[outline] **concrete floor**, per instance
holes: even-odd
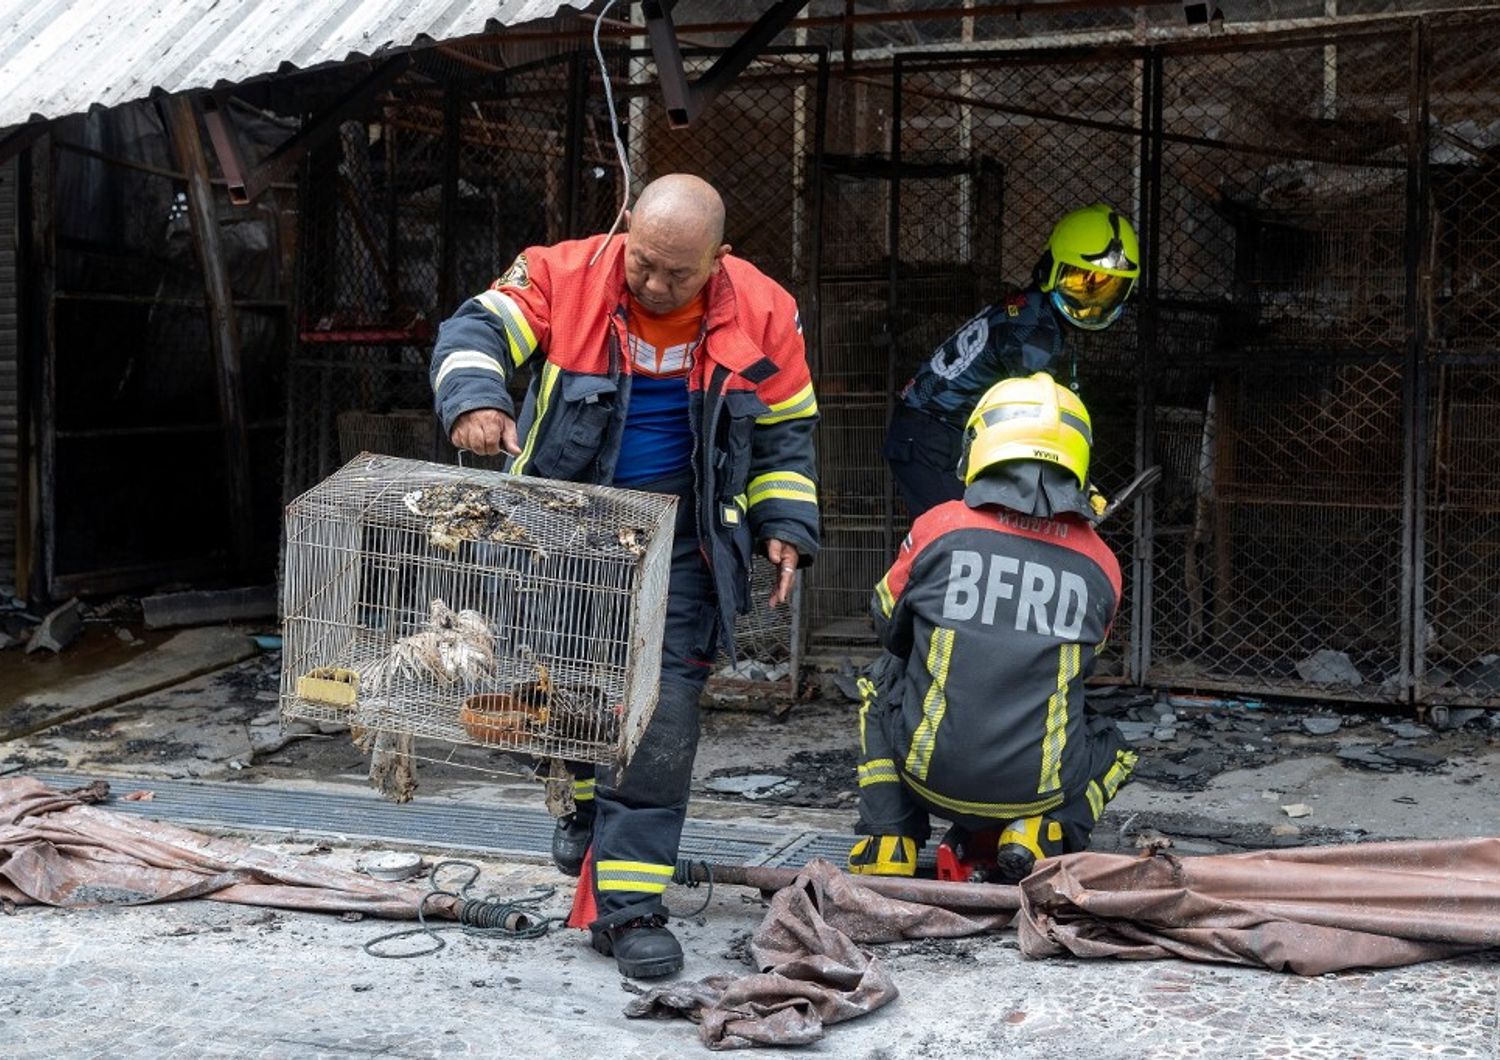
[[[27,908],[1,920],[0,1055],[17,1058],[100,1057],[418,1057],[453,1056],[673,1058],[705,1051],[687,1021],[626,1020],[621,1011],[637,988],[586,947],[583,933],[562,929],[533,941],[480,940],[447,931],[448,947],[437,956],[384,961],[365,954],[362,944],[393,927],[388,923],[192,902],[166,906],[80,911]],[[1500,1054],[1500,955],[1311,978],[1171,961],[1130,963],[1024,959],[1008,932],[983,938],[879,946],[902,996],[874,1015],[833,1027],[809,1055],[872,1058],[1009,1056],[1017,1058],[1260,1057],[1493,1057]],[[686,976],[745,972],[742,943],[763,916],[759,895],[720,887],[704,916],[675,925],[689,954]],[[565,883],[547,866],[486,864],[481,889],[518,896],[535,884]],[[691,909],[700,892],[675,892],[671,904]],[[356,852],[339,849],[324,857],[350,864]],[[565,888],[551,906],[565,913]],[[748,1056],[791,1055],[755,1049]]]
[[[620,1012],[634,990],[572,930],[525,942],[473,939],[451,933],[443,954],[410,960],[376,960],[360,946],[394,925],[191,901],[171,906],[69,911],[24,908],[0,920],[0,1056],[30,1057],[451,1055],[677,1057],[701,1049],[690,1023],[626,1020]],[[1171,961],[1132,963],[1023,959],[1009,932],[982,938],[880,947],[903,996],[871,1017],[833,1028],[810,1054],[845,1057],[1325,1057],[1500,1056],[1500,954],[1391,970],[1311,978]],[[1460,836],[1495,832],[1500,801],[1500,751],[1484,728],[1423,739],[1446,757],[1436,771],[1366,772],[1340,762],[1321,744],[1283,732],[1240,766],[1215,775],[1197,790],[1139,781],[1125,788],[1100,825],[1101,846],[1124,845],[1142,828],[1174,834],[1183,853],[1244,845],[1280,829],[1283,842],[1344,837]],[[0,746],[0,774],[52,769],[150,777],[200,777],[299,789],[364,790],[363,761],[344,735],[286,737],[274,716],[274,656],[265,656]],[[781,827],[846,831],[852,815],[849,797],[824,789],[802,806],[711,797],[705,786],[713,774],[749,770],[790,773],[845,752],[853,739],[852,706],[830,700],[799,705],[784,722],[756,713],[709,711],[692,815]],[[720,888],[704,916],[676,925],[689,955],[685,976],[745,972],[744,943],[763,914],[758,894]],[[473,771],[507,765],[491,753],[475,749],[448,765],[422,764],[420,799],[539,805],[538,786],[519,777]],[[537,884],[560,886],[552,909],[565,913],[570,884],[545,865],[487,863],[481,889],[514,896]],[[1343,743],[1379,740],[1379,724],[1349,718]],[[338,843],[325,852],[303,845],[302,852],[352,866],[362,850]],[[1280,807],[1294,801],[1313,808],[1293,825]],[[703,892],[678,891],[668,901],[690,910]]]

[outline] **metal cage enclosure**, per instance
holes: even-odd
[[[351,728],[489,747],[528,756],[610,765],[628,763],[656,704],[676,499],[653,494],[565,483],[363,453],[287,507],[281,707],[284,718],[350,723]]]

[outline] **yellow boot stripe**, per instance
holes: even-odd
[[[598,872],[635,872],[670,878],[675,867],[669,864],[651,863],[635,861],[611,860],[601,860],[595,865]]]
[[[1081,647],[1077,644],[1065,644],[1060,647],[1056,689],[1049,698],[1045,734],[1042,744],[1042,759],[1040,777],[1037,789],[1038,795],[1061,789],[1060,771],[1068,721],[1068,701],[1071,682],[1078,675],[1081,663]]]
[[[659,894],[663,893],[672,876],[673,866],[647,862],[615,860],[602,860],[595,865],[594,871],[596,885],[600,891],[628,891]]]
[[[927,779],[938,728],[946,712],[947,703],[945,685],[950,665],[954,638],[954,631],[940,627],[934,630],[927,655],[927,670],[933,679],[923,700],[923,718],[913,735],[911,745],[905,763],[906,771],[919,779]]]
[[[595,791],[596,781],[592,778],[582,780],[575,780],[573,784],[573,792],[575,801],[580,800],[587,800],[595,798]]]

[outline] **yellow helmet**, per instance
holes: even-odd
[[[969,485],[994,466],[1010,461],[1031,460],[1048,462],[1066,470],[1076,478],[1080,489],[1086,489],[1092,441],[1091,421],[1087,409],[1075,393],[1057,384],[1049,374],[1041,372],[1029,376],[1002,380],[986,391],[967,421],[964,481]]]
[[[1120,316],[1140,274],[1140,249],[1137,234],[1127,218],[1106,204],[1098,203],[1068,212],[1055,225],[1038,268],[1038,280],[1041,290],[1049,295],[1054,307],[1075,326],[1088,330],[1098,330],[1109,326]]]

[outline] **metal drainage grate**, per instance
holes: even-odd
[[[384,841],[454,850],[548,859],[554,821],[544,810],[501,804],[455,803],[423,798],[399,805],[373,795],[302,791],[200,781],[41,773],[35,779],[57,789],[76,788],[100,779],[108,782],[114,795],[107,805],[112,811],[179,824],[198,824],[341,839]],[[684,827],[680,857],[726,864],[800,866],[816,855],[841,863],[855,837],[690,819]],[[154,792],[151,801],[130,802],[116,796],[144,787]]]

